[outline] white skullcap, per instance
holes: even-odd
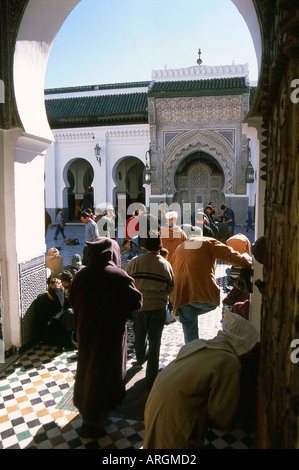
[[[176,218],[175,219],[179,218],[178,217],[178,212],[174,211],[171,211],[165,214],[165,218],[168,220]]]
[[[59,251],[56,247],[52,247],[54,248],[49,249],[48,254],[48,256],[57,256],[59,255]]]
[[[251,350],[259,339],[259,333],[255,328],[250,322],[239,315],[232,312],[224,306],[225,313],[222,326],[223,334],[227,337],[235,351],[238,356],[246,353]]]

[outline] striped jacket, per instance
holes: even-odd
[[[161,256],[155,253],[148,252],[133,258],[128,264],[126,270],[127,274],[134,278],[136,287],[143,295],[143,306],[139,311],[157,310],[166,307],[168,297],[174,288],[174,277],[172,268],[170,263]]]

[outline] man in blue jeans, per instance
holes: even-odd
[[[133,312],[133,325],[135,337],[135,348],[137,364],[141,368],[143,363],[147,361],[146,376],[146,388],[150,390],[158,373],[159,367],[159,358],[161,339],[166,317],[166,307],[169,295],[172,291],[174,287],[174,280],[173,271],[170,263],[158,253],[162,246],[160,237],[157,231],[151,231],[150,236],[145,242],[146,253],[136,256],[128,263],[126,271],[130,276],[134,278],[136,287],[143,295],[143,307],[137,311]]]
[[[178,309],[179,319],[182,324],[184,334],[185,342],[186,344],[194,340],[199,338],[198,329],[198,316],[214,310],[218,307],[214,304],[206,302],[194,302],[183,306]]]

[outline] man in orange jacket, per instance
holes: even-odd
[[[185,344],[198,338],[198,315],[212,311],[220,305],[220,288],[216,280],[216,264],[218,259],[234,265],[246,268],[251,271],[251,258],[246,255],[242,255],[228,246],[213,238],[200,236],[192,236],[178,246],[172,257],[171,262],[173,269],[175,282],[175,286],[170,298],[175,314],[177,313],[182,324],[185,338]]]

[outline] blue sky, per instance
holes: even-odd
[[[49,59],[45,82],[45,88],[115,83],[150,80],[152,70],[190,67],[196,65],[199,47],[202,52],[203,65],[226,65],[234,63],[249,63],[250,80],[257,80],[257,62],[251,37],[243,18],[230,0],[81,0],[66,20],[57,35]]]

